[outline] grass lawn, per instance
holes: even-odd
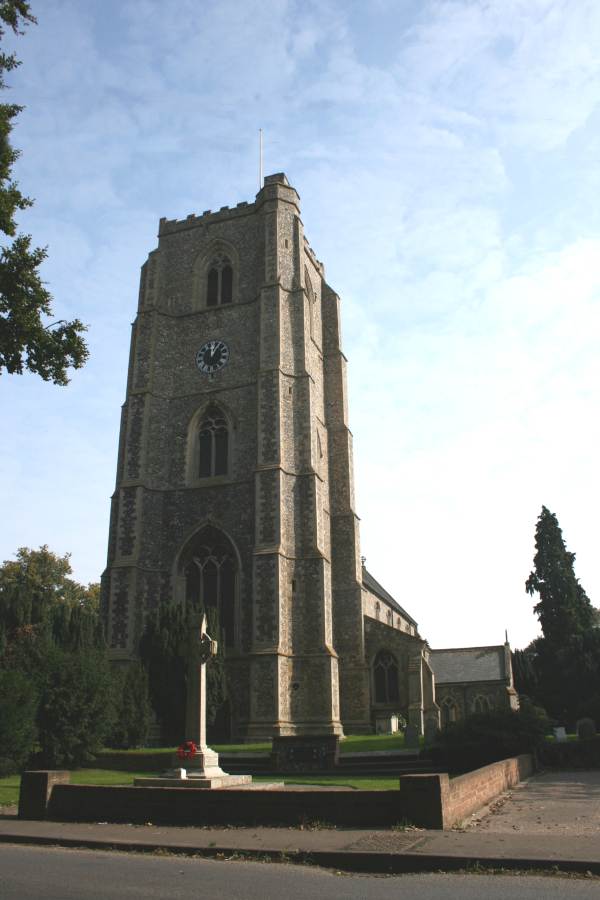
[[[402,733],[391,735],[349,735],[340,742],[340,750],[341,754],[358,752],[391,751],[404,749],[404,737]],[[209,742],[211,746],[216,752],[226,754],[242,752],[257,753],[261,752],[268,753],[271,749],[271,741],[251,743],[215,743]],[[149,755],[159,753],[174,753],[177,748],[161,748],[156,747],[127,750],[112,750],[108,749],[101,752],[109,754],[114,753],[132,755]],[[421,745],[424,740],[420,738]]]
[[[357,776],[348,777],[340,776],[297,776],[256,776],[253,781],[262,782],[282,781],[287,784],[344,785],[355,789],[370,790],[391,790],[398,789],[399,785],[398,777],[380,778]],[[76,784],[109,785],[131,785],[135,777],[156,775],[156,772],[129,772],[98,769],[79,769],[71,772],[71,783]],[[18,804],[20,780],[20,775],[8,776],[0,779],[0,807]]]
[[[152,775],[156,772],[126,772],[98,769],[80,769],[71,771],[71,783],[76,784],[111,785],[124,785],[133,784],[133,777]],[[19,774],[0,778],[0,806],[14,805],[18,804],[20,781]]]
[[[253,782],[276,782],[281,781],[290,785],[296,784],[326,786],[337,785],[344,786],[359,790],[379,791],[394,790],[399,790],[399,777],[342,776],[302,775],[279,776],[275,774],[270,776],[257,776],[253,777]]]
[[[16,805],[18,802],[20,779],[20,775],[14,775],[0,778],[0,807],[10,805]]]
[[[361,752],[404,750],[404,736],[401,732],[391,735],[348,735],[340,743],[340,750],[341,754]],[[252,744],[210,744],[215,751],[221,753],[231,753],[244,751],[248,752],[271,751],[271,742]]]

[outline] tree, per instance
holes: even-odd
[[[66,652],[52,645],[44,656],[43,665],[38,677],[38,685],[40,698],[37,717],[38,734],[43,764],[51,767],[62,766],[78,766],[91,761],[109,733],[114,717],[112,683],[112,676],[106,654],[101,650],[89,650],[77,652]]]
[[[519,695],[530,697],[536,697],[539,691],[538,650],[539,640],[543,641],[543,637],[533,640],[524,650],[516,650],[512,652],[512,663],[515,687]]]
[[[140,643],[140,657],[148,675],[149,689],[151,701],[160,723],[162,741],[166,744],[176,744],[185,739],[186,669],[185,649],[189,627],[185,607],[178,605],[162,604],[148,617]]]
[[[534,567],[526,582],[526,589],[529,594],[539,594],[539,600],[534,607],[542,628],[542,637],[536,639],[524,653],[526,658],[520,659],[516,675],[520,690],[523,690],[561,722],[572,727],[579,715],[586,714],[600,705],[600,698],[598,689],[600,670],[600,632],[596,626],[597,615],[574,571],[575,554],[567,550],[556,516],[543,506],[536,526]]]
[[[64,385],[68,383],[67,371],[69,367],[81,368],[89,355],[82,333],[87,330],[80,320],[45,322],[43,317],[52,317],[52,298],[42,282],[39,269],[47,254],[46,248],[31,248],[31,236],[17,233],[15,213],[32,205],[32,201],[22,194],[12,176],[12,168],[20,153],[11,146],[10,138],[14,119],[22,109],[18,104],[0,104],[0,232],[8,238],[13,238],[12,243],[6,242],[0,251],[0,375],[4,369],[10,374],[21,374],[26,369],[55,384]],[[4,37],[6,25],[16,34],[22,34],[25,26],[36,21],[26,0],[0,0],[0,40]],[[14,69],[20,64],[15,55],[0,52],[0,89],[6,88],[5,73]]]
[[[35,724],[38,697],[35,688],[30,679],[20,672],[0,669],[0,777],[18,771],[32,753],[37,732]]]
[[[113,672],[113,683],[115,718],[108,740],[111,747],[125,749],[143,746],[147,739],[150,727],[151,715],[151,708],[149,698],[147,673],[141,664],[133,663]]]
[[[98,606],[98,585],[92,584],[85,587],[69,577],[72,573],[69,554],[59,557],[44,544],[38,550],[22,547],[17,551],[16,560],[5,561],[0,567],[0,630],[6,643],[14,632],[23,626],[33,626],[39,631],[46,631],[55,644],[65,649],[72,650],[102,646],[104,642]]]
[[[187,686],[187,672],[190,635],[197,626],[198,610],[192,605],[171,604],[163,603],[148,618],[140,643],[140,655],[144,666],[148,673],[150,695],[154,709],[160,721],[163,743],[177,743],[187,738],[185,734],[185,717]],[[217,657],[207,665],[207,729],[213,729],[214,725],[222,737],[225,728],[226,681],[223,653],[224,643],[220,630],[217,610],[213,606],[207,610],[207,630],[213,637],[220,635]]]
[[[17,766],[24,764],[32,749],[33,736],[37,732],[43,763],[49,765],[76,765],[88,760],[108,733],[113,717],[113,678],[108,661],[98,607],[98,586],[94,584],[86,587],[71,579],[70,555],[57,556],[44,545],[37,550],[19,548],[15,560],[5,561],[0,567],[0,631],[3,635],[0,650],[0,732],[7,732],[0,740],[0,754]]]
[[[531,595],[538,593],[540,599],[533,609],[538,616],[544,637],[550,646],[559,649],[572,639],[587,634],[595,625],[595,612],[585,592],[574,573],[575,554],[567,551],[556,516],[543,506],[536,526],[534,568],[526,582],[526,590]]]

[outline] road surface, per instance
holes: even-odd
[[[376,876],[340,874],[311,867],[247,861],[217,861],[178,857],[6,845],[0,845],[0,895],[3,900],[139,900],[260,900],[338,900],[399,900],[513,900],[597,900],[600,895],[600,880],[594,879],[521,875],[439,874]]]

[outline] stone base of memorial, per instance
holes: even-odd
[[[134,779],[134,786],[153,787],[174,787],[214,789],[247,785],[252,783],[252,775],[231,775],[225,772],[220,768],[218,754],[208,747],[199,749],[185,760],[186,769],[178,767],[180,761],[176,756],[175,761],[176,767],[159,776],[151,777],[138,777]]]

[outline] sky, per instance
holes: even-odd
[[[23,62],[9,77],[3,101],[24,104],[12,137],[22,154],[14,170],[21,187],[36,203],[19,217],[19,227],[49,252],[42,274],[54,298],[55,318],[80,317],[89,327],[90,361],[64,389],[29,375],[0,377],[0,560],[12,558],[18,547],[47,545],[58,554],[70,553],[75,579],[96,582],[105,566],[110,496],[114,488],[120,407],[124,400],[131,323],[135,315],[140,267],[156,243],[158,221],[253,200],[258,188],[258,128],[265,130],[264,173],[284,171],[300,194],[305,232],[342,304],[361,541],[368,568],[414,618],[433,648],[502,643],[506,628],[512,647],[523,647],[540,632],[524,583],[532,567],[535,525],[543,504],[556,513],[579,577],[593,604],[600,607],[598,535],[600,415],[600,3],[591,0],[217,0],[31,0],[39,24],[4,42]]]

